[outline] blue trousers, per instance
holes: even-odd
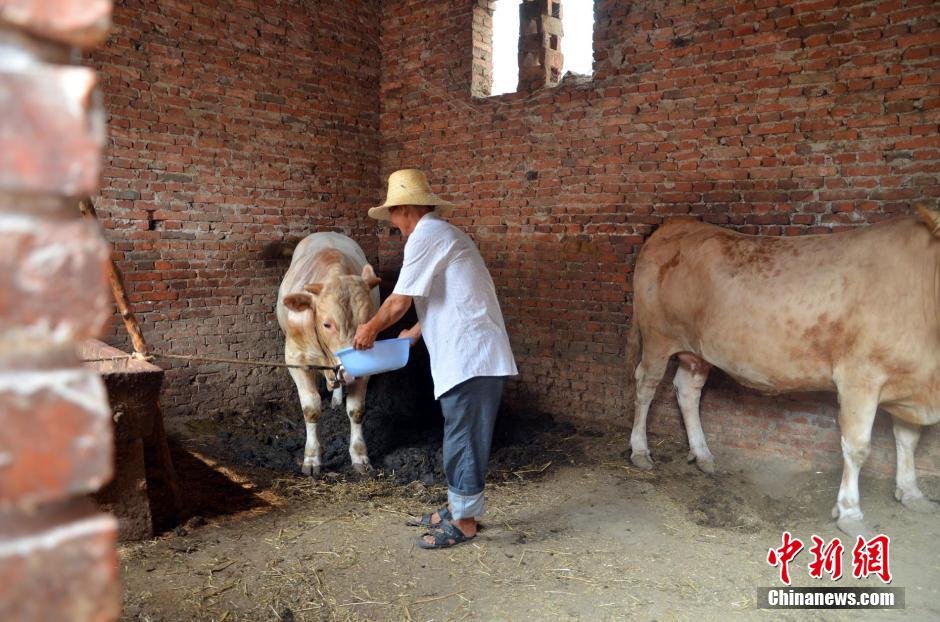
[[[472,378],[452,388],[440,397],[444,421],[443,457],[444,469],[448,484],[448,498],[454,519],[482,516],[485,512],[485,500],[483,492],[494,427],[505,383],[505,377],[480,376]]]

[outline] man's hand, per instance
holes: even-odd
[[[378,333],[378,330],[373,329],[371,326],[372,322],[370,321],[359,326],[353,339],[353,347],[357,350],[366,350],[372,348]]]
[[[421,326],[419,322],[412,327],[413,328],[402,330],[399,335],[399,338],[407,338],[411,340],[411,346],[413,347],[421,337]]]
[[[393,293],[385,300],[376,313],[369,321],[359,326],[353,339],[353,347],[358,350],[365,350],[372,347],[379,332],[392,325],[404,315],[412,303],[412,297]]]

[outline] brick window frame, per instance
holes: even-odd
[[[473,7],[472,16],[472,58],[471,81],[471,94],[475,97],[490,97],[493,83],[493,17],[497,0],[476,0]]]
[[[517,42],[517,63],[519,71],[519,80],[515,92],[530,93],[543,88],[552,88],[560,84],[564,75],[564,59],[561,42],[564,34],[562,23],[563,11],[562,0],[518,0],[519,20],[519,32]],[[475,97],[484,98],[503,94],[492,94],[494,76],[493,49],[494,14],[497,0],[477,0],[473,6],[473,13],[471,94]]]

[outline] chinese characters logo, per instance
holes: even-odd
[[[876,576],[887,585],[892,579],[889,566],[889,553],[890,539],[887,535],[881,534],[867,540],[862,536],[858,536],[852,551],[852,576],[858,580],[872,575]],[[822,579],[824,574],[829,576],[832,581],[838,581],[843,575],[842,559],[845,548],[838,537],[828,542],[816,535],[811,535],[812,545],[808,550],[812,558],[808,566],[809,576],[816,579]],[[767,564],[779,568],[780,581],[787,585],[791,584],[789,563],[795,559],[805,547],[803,541],[793,536],[788,530],[782,533],[782,543],[780,547],[768,549]]]

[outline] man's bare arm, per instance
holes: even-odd
[[[369,321],[359,326],[353,341],[353,347],[360,350],[371,348],[379,332],[395,323],[405,314],[412,304],[412,297],[392,293],[383,303],[377,312]]]

